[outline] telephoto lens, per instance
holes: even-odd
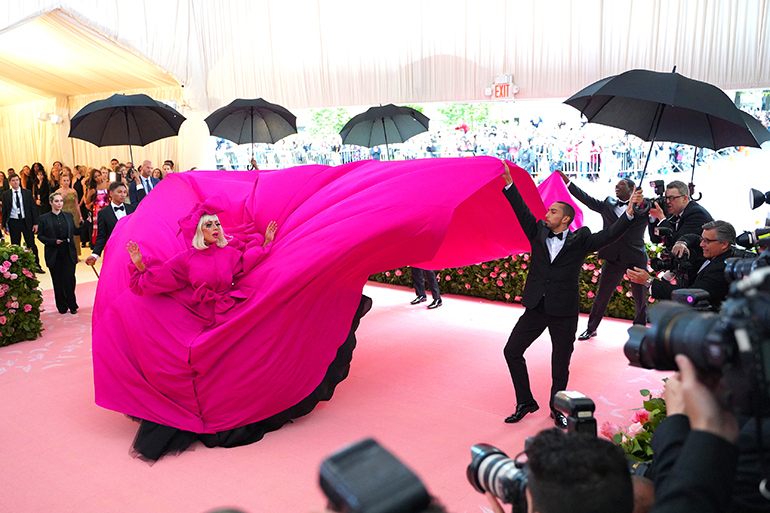
[[[508,457],[503,451],[489,444],[481,443],[472,446],[471,451],[472,460],[467,469],[467,477],[473,488],[482,493],[488,491],[505,503],[512,504],[514,513],[523,513],[527,511],[526,495],[527,471],[526,464]]]

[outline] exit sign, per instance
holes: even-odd
[[[502,84],[493,84],[493,98],[498,99],[505,99],[514,97],[514,89],[512,84],[508,83]]]

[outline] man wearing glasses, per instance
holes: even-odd
[[[665,196],[667,205],[668,219],[665,215],[661,205],[656,202],[650,212],[650,224],[649,231],[651,243],[661,243],[662,239],[656,232],[656,228],[669,228],[673,230],[673,234],[666,238],[666,249],[672,251],[680,257],[682,250],[673,248],[675,242],[679,240],[683,235],[690,234],[699,235],[702,225],[714,219],[705,208],[690,199],[688,185],[679,180],[670,182],[666,187]],[[698,259],[700,252],[696,250]]]
[[[699,269],[694,281],[688,288],[702,289],[709,293],[709,302],[713,310],[718,310],[729,290],[729,284],[724,273],[726,259],[735,255],[733,245],[736,240],[736,233],[734,228],[730,223],[723,221],[712,221],[702,225],[702,233],[700,237],[691,234],[683,236],[676,244],[684,246],[683,253],[688,254],[694,251],[696,246],[700,248],[705,259]],[[636,267],[627,271],[630,282],[643,284],[649,287],[651,297],[658,299],[671,299],[672,292],[679,288],[685,288],[684,284],[675,284],[652,277],[646,270]]]

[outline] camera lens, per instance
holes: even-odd
[[[502,450],[488,444],[477,444],[471,447],[472,460],[467,469],[467,477],[473,488],[482,493],[488,491],[505,503],[516,504],[525,504],[526,498],[524,491],[526,487],[526,467],[520,469],[515,460],[511,459]]]
[[[725,276],[729,282],[742,279],[747,276],[756,269],[764,267],[768,264],[768,260],[764,258],[730,258],[725,261]]]
[[[668,301],[664,301],[649,309],[651,328],[635,326],[629,329],[629,339],[624,347],[624,352],[632,366],[661,370],[679,370],[673,357],[677,354],[685,354],[697,368],[705,370],[718,368],[717,362],[721,357],[721,352],[708,335],[719,322],[718,314],[698,312],[689,307]]]

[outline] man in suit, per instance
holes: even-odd
[[[112,182],[109,187],[109,192],[111,200],[110,204],[100,210],[97,219],[97,236],[92,255],[85,260],[87,264],[93,266],[100,256],[108,240],[118,221],[126,215],[133,213],[136,208],[136,204],[124,204],[127,193],[127,189],[124,183],[118,182]]]
[[[26,247],[33,252],[38,269],[35,272],[44,273],[40,265],[34,234],[38,232],[38,213],[31,190],[22,189],[20,185],[20,176],[12,175],[9,179],[10,189],[3,194],[2,209],[2,215],[3,231],[10,236],[10,242],[14,245],[19,245],[23,234]]]
[[[549,403],[556,426],[566,428],[566,417],[553,408],[553,397],[559,391],[566,389],[569,375],[569,364],[574,345],[579,311],[579,277],[582,264],[588,254],[619,239],[631,225],[634,217],[632,205],[642,201],[641,191],[635,191],[624,214],[609,229],[593,234],[586,226],[572,232],[567,229],[574,218],[574,208],[567,203],[557,202],[550,206],[544,220],[536,220],[515,186],[507,163],[504,175],[506,186],[503,192],[511,204],[523,231],[531,243],[531,255],[528,276],[522,296],[522,304],[526,309],[514,328],[505,347],[504,352],[515,390],[517,402],[515,412],[505,419],[506,424],[518,422],[527,414],[537,411],[539,407],[531,392],[526,362],[523,355],[527,348],[548,328],[553,348],[552,361],[552,385]]]
[[[698,271],[693,282],[687,288],[702,289],[709,293],[709,302],[713,310],[718,310],[729,291],[729,284],[724,273],[726,259],[735,255],[733,245],[736,241],[736,233],[734,228],[730,223],[723,221],[712,221],[702,225],[702,233],[700,237],[689,234],[682,237],[676,244],[684,244],[686,253],[692,253],[698,242],[705,260]],[[682,284],[673,284],[667,281],[654,278],[645,270],[637,267],[627,271],[630,281],[649,287],[651,296],[657,299],[670,299],[674,290],[686,287]]]
[[[75,295],[76,280],[75,275],[75,270],[78,259],[74,236],[80,234],[81,230],[75,226],[73,217],[70,213],[62,211],[64,201],[61,193],[52,193],[49,197],[52,210],[40,217],[37,235],[39,239],[45,246],[44,254],[46,264],[51,274],[57,309],[61,315],[68,311],[76,315],[78,307]]]
[[[433,301],[428,305],[427,309],[434,309],[440,307],[442,303],[435,272],[431,270],[422,269],[411,266],[411,274],[412,280],[416,293],[416,298],[411,301],[412,306],[427,301],[425,284],[426,280],[432,294]]]
[[[603,260],[597,293],[594,299],[588,321],[587,329],[577,338],[580,340],[586,340],[594,337],[612,295],[628,269],[635,267],[645,268],[648,260],[644,242],[644,235],[647,222],[647,215],[635,217],[631,227],[619,240],[600,249],[597,257]],[[579,201],[602,216],[604,230],[608,228],[623,215],[635,186],[631,179],[621,179],[615,186],[616,199],[609,196],[602,201],[591,197],[570,181],[568,177],[559,171],[571,194]],[[635,313],[634,324],[646,325],[647,289],[640,284],[633,283],[631,287],[635,305]]]
[[[131,182],[128,192],[130,201],[132,205],[137,205],[158,184],[159,180],[151,176],[153,167],[151,161],[145,160],[140,168],[140,173],[134,173],[134,181]]]
[[[696,202],[692,201],[689,195],[689,187],[684,182],[676,180],[671,182],[666,186],[665,196],[669,218],[664,213],[660,205],[655,202],[653,207],[650,211],[649,226],[650,241],[657,244],[663,242],[655,229],[662,228],[668,228],[673,230],[673,234],[666,238],[666,249],[672,250],[674,243],[686,234],[699,234],[703,224],[714,220],[708,211]]]

